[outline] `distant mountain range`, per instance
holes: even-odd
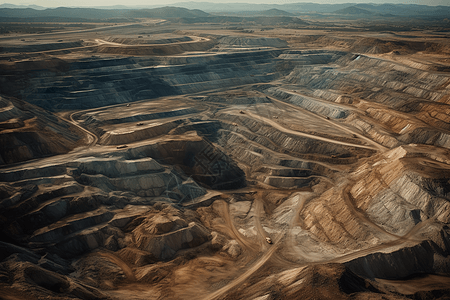
[[[201,9],[204,11],[212,13],[217,12],[228,12],[251,11],[265,11],[273,9],[276,9],[292,13],[307,12],[319,12],[323,13],[328,12],[330,13],[340,9],[354,5],[355,4],[328,4],[306,3],[273,4],[264,4],[244,3],[222,3],[200,2],[179,2],[172,5],[192,9]]]
[[[133,17],[151,17],[156,18],[160,17],[165,18],[185,18],[206,17],[210,15],[202,10],[196,9],[192,9],[190,10],[185,8],[175,7],[161,7],[159,8],[148,9],[130,10],[127,14],[128,16]]]
[[[335,11],[335,13],[340,14],[346,14],[357,15],[362,14],[373,15],[373,12],[366,10],[355,6],[352,6],[345,8]]]
[[[351,6],[334,11],[334,13],[338,14],[361,15],[365,15],[392,16],[420,16],[424,17],[429,16],[433,17],[450,16],[450,6],[434,6],[416,5],[412,4],[408,5],[400,4],[383,4],[379,5],[369,4],[356,4]]]
[[[271,9],[259,12],[258,14],[262,16],[294,16],[294,14],[278,9],[275,8]]]
[[[154,18],[185,18],[206,17],[210,15],[203,11],[195,9],[192,10],[178,7],[163,7],[151,9],[109,9],[87,8],[74,8],[61,7],[57,8],[50,8],[43,10],[38,10],[30,8],[0,8],[0,18],[43,18],[47,17],[52,18],[68,18],[72,20],[77,18],[86,19],[93,19],[97,20],[115,18],[141,18],[145,17]]]
[[[96,20],[118,18],[154,17],[161,18],[203,18],[218,14],[224,16],[228,15],[282,17],[288,17],[305,14],[325,14],[363,16],[370,17],[374,16],[389,17],[415,17],[444,19],[450,17],[450,6],[431,6],[411,4],[328,4],[306,3],[272,4],[226,3],[194,2],[180,2],[168,7],[161,7],[149,6],[145,7],[113,6],[97,8],[72,7],[45,8],[38,6],[30,6],[7,4],[0,5],[0,17],[5,21],[21,18],[31,18],[30,21],[38,19],[49,18],[89,19]]]
[[[38,10],[43,10],[47,8],[45,7],[44,7],[36,5],[18,5],[7,3],[3,3],[5,4],[0,4],[0,8],[30,8]]]
[[[353,3],[337,4],[300,3],[274,4],[259,4],[257,5],[249,3],[222,3],[200,2],[179,2],[173,4],[173,6],[182,7],[190,9],[200,9],[208,13],[219,12],[254,11],[261,11],[275,9],[285,11],[293,14],[310,13],[338,13],[339,10],[352,7],[368,11],[372,13],[397,15],[402,16],[408,16],[413,15],[417,16],[424,15],[442,15],[450,13],[450,6],[432,6],[412,4],[357,4]]]

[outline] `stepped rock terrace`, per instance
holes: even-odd
[[[432,27],[426,30],[377,33],[368,22],[303,20],[294,17],[250,19],[199,16],[195,18],[141,19],[119,23],[91,24],[89,28],[29,34],[0,35],[0,294],[9,299],[70,299],[445,299],[450,293],[450,44],[447,31]]]

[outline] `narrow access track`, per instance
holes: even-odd
[[[335,121],[329,120],[324,117],[319,116],[316,114],[307,110],[289,103],[285,102],[264,94],[267,97],[272,101],[290,107],[314,117],[320,119],[321,122],[327,122],[345,131],[355,135],[364,140],[375,147],[377,149],[382,152],[389,150],[389,149],[377,143],[356,131],[350,129],[345,126],[342,125]]]
[[[205,297],[204,299],[209,300],[214,300],[219,298],[233,289],[239,286],[244,282],[264,265],[276,252],[279,247],[281,247],[283,238],[288,231],[295,225],[297,214],[302,210],[306,200],[310,199],[313,195],[312,193],[308,193],[305,195],[298,194],[297,197],[300,197],[294,209],[293,218],[289,223],[289,227],[284,231],[278,235],[278,237],[273,240],[273,243],[255,263],[241,275],[223,287]],[[257,207],[257,209],[262,209],[262,207]]]
[[[185,44],[194,43],[204,41],[204,42],[209,41],[211,39],[194,36],[188,36],[193,39],[190,41],[185,41],[172,43],[154,44],[124,44],[113,42],[108,41],[101,39],[95,39],[95,42],[99,45],[107,45],[119,47],[142,47],[163,46],[172,45]]]
[[[79,122],[74,119],[74,115],[79,112],[75,112],[70,114],[68,122],[69,122],[78,128],[82,131],[85,132],[88,139],[88,146],[90,147],[96,145],[98,141],[98,136],[86,129],[80,125],[79,126]]]
[[[296,131],[286,128],[274,121],[258,115],[256,115],[247,111],[245,113],[248,115],[260,120],[270,125],[278,130],[283,132],[289,134],[305,137],[330,143],[338,144],[340,145],[361,148],[373,150],[378,149],[372,146],[367,146],[363,145],[344,142],[331,139],[323,137]]]
[[[217,299],[231,290],[242,284],[246,280],[252,275],[267,262],[276,251],[279,245],[275,243],[260,257],[260,259],[255,263],[246,271],[237,278],[222,288],[205,297],[204,300],[212,300]]]

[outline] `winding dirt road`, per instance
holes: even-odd
[[[381,152],[385,152],[389,149],[377,143],[356,131],[349,128],[340,124],[337,121],[329,120],[326,118],[318,115],[314,113],[302,108],[292,104],[282,101],[270,96],[263,94],[267,97],[273,102],[292,108],[313,117],[319,119],[318,122],[326,122],[345,131],[362,139],[373,146],[368,149],[376,149]],[[353,146],[357,147],[362,145],[350,144]],[[297,94],[299,93],[294,93],[290,92],[293,94]]]
[[[210,39],[194,36],[188,36],[193,40],[189,41],[183,41],[172,43],[168,43],[154,44],[150,43],[146,44],[124,44],[113,42],[108,41],[101,39],[95,39],[95,42],[99,45],[107,45],[119,47],[143,47],[162,46],[173,45],[182,44],[186,44],[200,42],[210,41]]]
[[[285,236],[296,222],[298,214],[303,208],[305,202],[313,196],[313,194],[308,192],[304,193],[300,192],[292,197],[297,197],[295,206],[292,210],[291,219],[288,220],[289,226],[285,231],[281,231],[273,240],[273,244],[267,247],[262,247],[267,249],[253,264],[238,277],[223,287],[201,299],[210,300],[217,299],[229,292],[231,290],[239,286],[263,266],[274,255],[284,242],[283,239]],[[257,212],[256,223],[259,224],[260,229],[258,230],[261,239],[266,237],[261,235],[266,233],[260,224],[260,215],[262,211],[262,203],[258,201],[255,208]]]
[[[259,115],[256,115],[246,110],[245,114],[246,114],[264,122],[264,123],[268,124],[277,129],[285,133],[308,138],[324,141],[330,143],[338,144],[340,145],[361,148],[374,150],[378,149],[376,147],[368,146],[357,144],[349,143],[335,140],[328,138],[323,137],[296,131],[286,128],[274,121]]]
[[[88,140],[87,143],[89,147],[92,146],[96,145],[98,141],[98,139],[97,135],[86,129],[79,124],[79,122],[74,119],[74,115],[79,113],[80,112],[75,112],[71,114],[70,114],[68,122],[69,122],[84,132],[85,132],[86,135]]]

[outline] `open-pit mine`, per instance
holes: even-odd
[[[316,16],[215,16],[195,10],[178,9],[176,17],[156,17],[139,10],[111,21],[13,20],[2,27],[0,42],[0,299],[245,299],[264,300],[287,299],[450,299],[450,22],[417,21],[405,26],[399,21],[370,20],[331,16],[323,19]]]

